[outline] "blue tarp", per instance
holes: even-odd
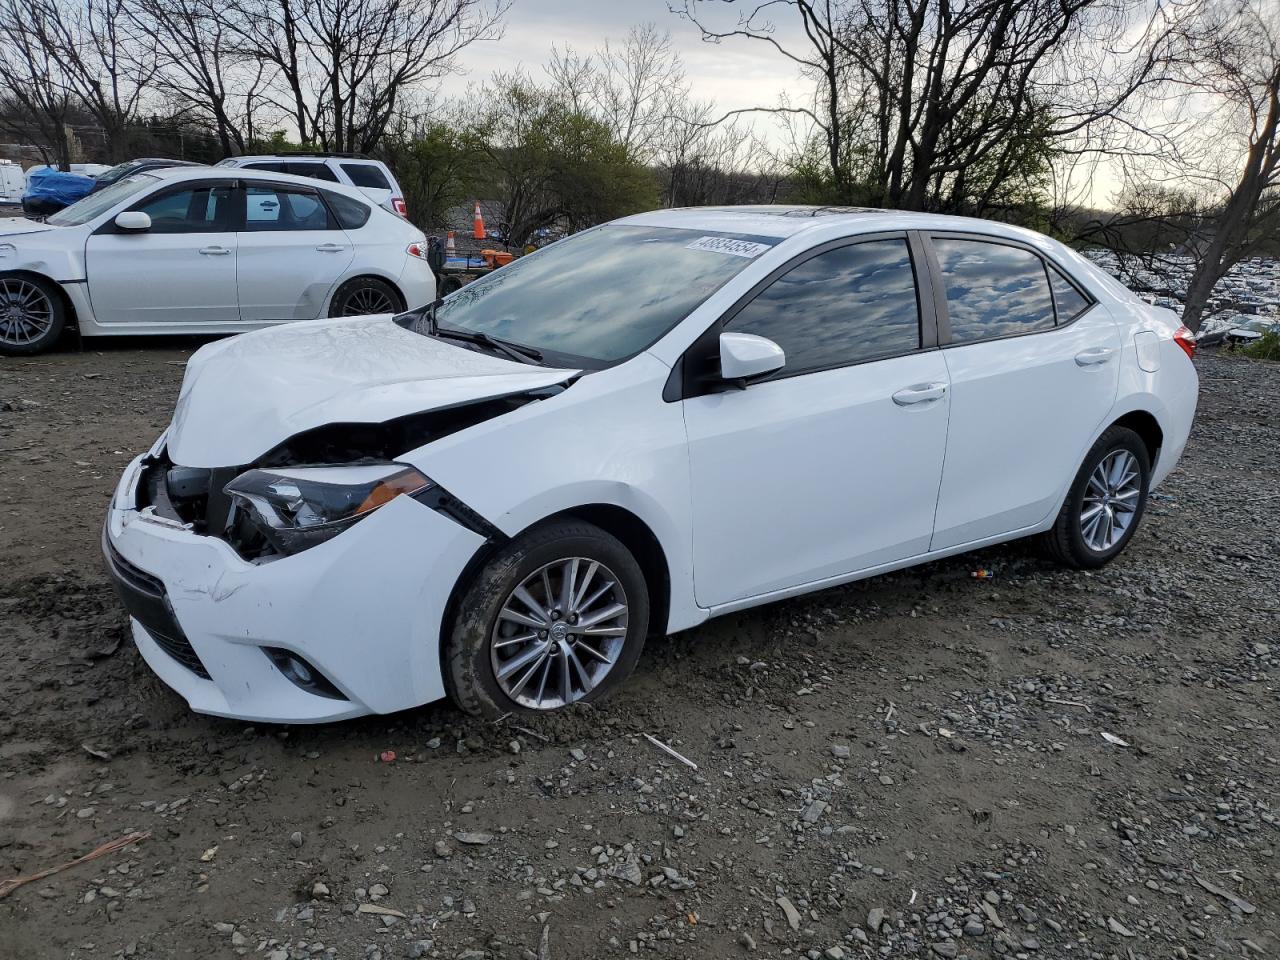
[[[49,201],[67,206],[88,195],[92,190],[95,182],[93,178],[75,174],[62,172],[55,169],[46,168],[31,173],[23,199]]]

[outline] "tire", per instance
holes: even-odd
[[[1087,454],[1075,478],[1053,527],[1042,535],[1041,543],[1051,558],[1068,567],[1078,569],[1098,569],[1121,553],[1137,530],[1144,512],[1149,490],[1151,466],[1148,451],[1142,439],[1129,428],[1114,426],[1103,433]],[[1100,470],[1115,479],[1120,465],[1126,478],[1131,471],[1137,473],[1130,482],[1112,485],[1109,480],[1104,484],[1095,474],[1108,460],[1111,470]],[[1123,527],[1111,537],[1106,526],[1109,521],[1113,532],[1123,521]]]
[[[641,654],[649,620],[649,592],[639,563],[619,540],[596,526],[575,519],[541,524],[499,548],[485,563],[464,592],[445,640],[443,655],[446,690],[453,701],[465,712],[490,718],[513,714],[536,714],[602,698],[626,680]],[[590,629],[613,632],[606,637],[577,635],[574,626],[622,604],[622,614],[600,620]],[[545,610],[548,584],[554,605],[562,595],[567,570],[572,571],[575,595],[567,610]],[[504,612],[527,615],[522,622],[503,616]],[[562,696],[565,674],[569,675],[569,698]],[[533,604],[517,598],[519,587]],[[573,613],[580,601],[581,621]],[[530,618],[537,606],[542,612]]]
[[[63,334],[67,320],[67,308],[58,285],[43,278],[27,274],[0,275],[0,355],[22,356],[39,354],[52,348]]]
[[[329,317],[361,316],[385,313],[400,313],[404,308],[404,301],[400,294],[390,283],[375,277],[356,277],[341,284],[331,299]]]

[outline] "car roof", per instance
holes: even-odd
[[[860,233],[918,229],[977,232],[1024,241],[1044,241],[1044,236],[1007,224],[974,218],[862,207],[775,204],[771,205],[716,206],[679,208],[642,213],[616,221],[623,224],[689,229],[698,229],[784,239],[821,227],[847,226]]]
[[[240,155],[235,157],[227,158],[236,162],[269,161],[323,162],[329,160],[358,163],[378,164],[382,163],[374,158],[359,156],[351,156],[339,154],[316,154],[299,153],[291,154]]]
[[[234,167],[199,166],[195,167],[165,167],[148,170],[143,175],[169,182],[186,180],[219,179],[253,181],[258,180],[299,185],[315,189],[319,187],[370,204],[369,197],[357,188],[330,181],[319,181],[314,178],[271,171],[249,169]]]

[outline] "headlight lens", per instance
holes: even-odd
[[[373,465],[268,469],[254,469],[241,474],[223,489],[235,504],[228,525],[235,526],[243,515],[279,553],[292,554],[326,541],[400,494],[417,494],[429,489],[435,484],[413,468],[397,462]]]

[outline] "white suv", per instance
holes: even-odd
[[[243,156],[225,158],[215,166],[246,168],[300,176],[353,186],[384,208],[407,219],[407,207],[402,190],[391,171],[383,162],[355,154],[321,153],[300,153],[296,154]]]

